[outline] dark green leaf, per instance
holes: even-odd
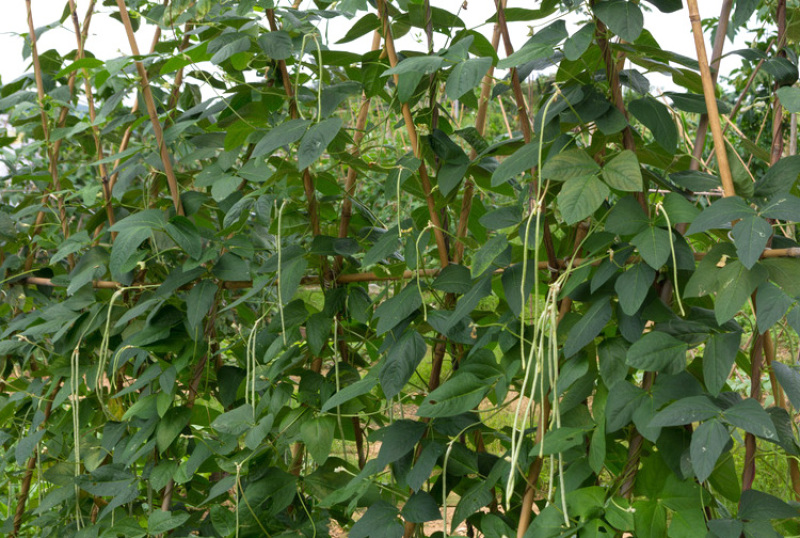
[[[200,325],[213,304],[215,299],[218,286],[209,280],[202,280],[191,289],[186,300],[187,312],[187,322],[189,326],[191,335],[196,339],[201,335]]]
[[[342,119],[338,117],[333,117],[324,120],[314,125],[304,134],[298,149],[298,169],[305,169],[315,162],[324,152],[330,143],[336,136],[343,124]]]
[[[777,195],[781,195],[788,194],[797,181],[800,170],[800,155],[782,157],[778,162],[771,166],[763,176],[757,179],[754,188],[754,195],[758,197],[771,197]]]
[[[380,371],[380,382],[387,399],[392,399],[401,392],[403,388],[408,382],[428,350],[422,335],[415,331],[408,331],[389,349],[386,361]]]
[[[442,517],[437,504],[433,497],[428,493],[424,491],[416,491],[406,502],[401,512],[401,516],[407,521],[415,523],[422,523],[439,519]]]
[[[148,517],[148,532],[152,535],[156,535],[166,533],[183,525],[189,519],[190,514],[186,512],[179,512],[175,513],[158,509],[154,509]]]
[[[711,335],[706,343],[703,358],[703,377],[707,390],[713,395],[718,395],[729,376],[738,351],[742,333],[738,332],[730,333],[715,333]]]
[[[776,361],[771,364],[775,375],[790,401],[795,409],[800,409],[800,373],[795,369],[780,362]]]
[[[643,263],[636,263],[619,277],[615,283],[615,289],[618,295],[620,304],[624,312],[629,315],[634,315],[639,309],[643,303],[646,296],[655,279],[655,271]]]
[[[740,518],[746,520],[765,520],[797,518],[800,517],[800,510],[776,497],[754,489],[750,489],[743,492],[741,498],[739,514]]]
[[[564,181],[571,178],[581,177],[593,175],[600,171],[600,167],[584,150],[578,149],[572,149],[556,154],[547,160],[542,169],[541,175],[543,179],[550,179],[556,181]]]
[[[742,429],[749,433],[768,440],[777,440],[777,434],[772,421],[767,413],[758,401],[751,398],[747,398],[739,402],[733,406],[725,410],[723,414],[724,419],[732,425]]]
[[[626,358],[627,365],[647,371],[659,371],[663,370],[669,373],[675,373],[685,367],[686,359],[687,344],[665,333],[658,331],[651,331],[643,336],[629,348]]]
[[[608,196],[610,192],[607,186],[595,176],[572,177],[564,183],[557,197],[558,206],[564,219],[567,224],[574,224],[593,214]]]
[[[762,265],[755,265],[752,269],[748,269],[738,261],[731,261],[718,272],[718,292],[715,304],[715,314],[717,322],[721,325],[734,317],[747,302],[751,295],[760,284],[767,280],[768,272]]]
[[[163,453],[177,437],[184,427],[188,424],[191,417],[191,409],[186,407],[174,407],[169,409],[159,422],[157,427],[156,438],[158,448],[160,453]]]
[[[781,105],[790,113],[800,113],[800,88],[786,86],[778,89],[776,93],[780,100]]]
[[[506,182],[510,179],[529,170],[537,165],[539,145],[535,143],[524,144],[511,155],[504,159],[494,171],[492,175],[491,182],[491,186],[497,186]]]
[[[726,427],[716,419],[711,419],[704,422],[692,433],[691,448],[691,459],[693,468],[698,481],[703,482],[708,479],[715,467],[718,460],[729,440],[730,436]]]
[[[755,212],[744,200],[737,196],[731,196],[720,199],[704,209],[701,214],[696,217],[687,231],[687,235],[691,235],[711,229],[727,227],[732,221],[749,217],[755,215]]]
[[[666,106],[649,96],[629,102],[629,111],[651,131],[657,143],[665,150],[669,152],[674,152],[676,148],[678,140],[678,134],[677,129],[670,113]]]
[[[631,42],[635,41],[639,36],[643,28],[644,20],[642,12],[638,5],[634,2],[623,0],[607,0],[605,1],[596,3],[592,8],[596,16],[612,31],[626,41]]]
[[[635,235],[643,231],[651,226],[650,220],[644,212],[638,201],[632,196],[628,195],[619,199],[613,206],[609,213],[605,223],[605,230],[611,233],[622,236],[626,236]]]
[[[426,429],[426,425],[422,422],[405,419],[401,419],[382,429],[381,446],[377,458],[377,465],[379,469],[383,469],[387,465],[396,461],[414,449],[417,443],[422,437]]]
[[[605,164],[602,170],[602,176],[606,183],[612,188],[623,191],[637,192],[642,190],[643,183],[640,165],[635,153],[629,150],[623,150],[622,152]]]
[[[473,256],[471,271],[472,278],[477,278],[490,268],[495,259],[507,248],[508,244],[507,237],[503,234],[496,234],[489,239]]]
[[[595,302],[583,316],[571,329],[566,343],[564,347],[564,354],[567,359],[592,342],[596,336],[600,333],[611,318],[613,311],[610,301],[610,298],[606,297]]]
[[[270,32],[260,35],[257,41],[260,47],[269,58],[276,60],[284,60],[290,58],[293,52],[293,45],[290,35],[284,31],[279,30]]]
[[[472,287],[472,281],[469,269],[461,265],[454,264],[450,264],[437,275],[431,285],[432,288],[449,293],[460,294],[467,293]]]
[[[165,226],[165,230],[180,248],[194,259],[199,259],[203,253],[202,238],[194,224],[190,220],[185,217],[179,215],[172,218]]]
[[[376,310],[374,315],[380,319],[376,328],[379,335],[384,333],[391,329],[407,317],[416,311],[423,303],[415,282],[408,285],[395,296],[380,304]]]
[[[740,220],[733,228],[732,235],[740,261],[747,269],[751,269],[758,260],[766,247],[768,241],[772,234],[772,226],[764,219],[757,216],[752,216]]]
[[[302,423],[300,430],[301,437],[309,452],[318,465],[322,465],[327,459],[330,454],[333,442],[336,425],[336,419],[332,416],[319,416]]]
[[[658,412],[650,423],[651,426],[658,427],[679,426],[709,419],[720,414],[720,408],[704,395],[683,398],[675,402]]]
[[[472,58],[458,63],[451,71],[447,79],[445,90],[446,95],[449,99],[454,100],[461,98],[464,94],[477,86],[492,64],[492,58],[487,57],[483,58]]]
[[[671,255],[670,236],[671,232],[656,226],[651,226],[635,236],[631,242],[638,250],[644,261],[653,268],[657,270],[661,268],[667,261]]]
[[[762,334],[768,330],[776,323],[782,319],[793,303],[793,300],[783,292],[780,288],[769,282],[765,282],[758,286],[756,297],[756,316],[759,333]]]
[[[432,392],[426,397],[420,406],[417,415],[421,417],[429,417],[433,418],[454,416],[471,410],[477,406],[492,386],[472,374],[465,373],[454,376]]]
[[[564,54],[568,61],[577,61],[586,51],[591,43],[595,32],[595,26],[592,22],[583,26],[566,40],[564,44]]]
[[[450,533],[455,533],[458,525],[471,515],[490,503],[494,497],[491,490],[483,480],[479,480],[470,487],[461,497],[458,504],[455,509],[451,523]]]
[[[366,513],[354,524],[349,533],[349,538],[402,538],[404,529],[403,526],[397,519],[398,513],[398,509],[384,501],[380,500],[370,506]]]
[[[282,146],[291,144],[302,138],[312,121],[301,119],[293,119],[272,128],[256,145],[251,156],[256,157],[264,155],[270,156],[274,151]]]

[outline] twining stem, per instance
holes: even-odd
[[[410,144],[415,157],[420,160],[419,175],[422,188],[428,208],[430,221],[433,225],[433,231],[437,246],[441,268],[446,267],[449,263],[449,255],[439,214],[432,193],[432,189],[426,165],[422,156],[418,135],[408,103],[402,103],[402,113]],[[396,67],[398,61],[388,17],[388,13],[385,5],[384,0],[377,0],[378,9],[383,25],[384,40],[387,54],[391,68]],[[400,80],[396,73],[393,77],[396,86]]]
[[[58,192],[56,196],[57,204],[63,237],[66,241],[69,236],[69,230],[63,196],[60,192],[61,188],[57,165],[57,158],[51,145],[50,140],[49,122],[47,113],[45,109],[45,96],[42,72],[38,54],[36,34],[32,15],[31,0],[26,0],[27,19],[31,46],[31,53],[37,90],[37,94],[46,152],[48,156],[48,166],[54,190]],[[26,272],[32,267],[33,260],[32,251],[25,263]],[[37,216],[37,221],[33,228],[33,238],[38,232],[41,224]],[[70,267],[74,266],[74,261],[72,257],[69,258]],[[42,212],[42,223],[44,217]],[[45,195],[45,200],[49,196]]]
[[[138,60],[135,63],[140,79],[142,93],[159,150],[167,181],[177,215],[184,215],[177,179],[174,172],[169,151],[164,141],[162,128],[148,79],[147,72],[142,62]],[[120,16],[124,26],[132,52],[136,56],[140,55],[139,49],[127,9],[124,0],[117,0]]]

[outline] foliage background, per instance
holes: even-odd
[[[2,258],[0,441],[4,473],[0,483],[1,532],[11,536],[201,536],[324,535],[344,529],[353,537],[478,533],[488,536],[685,536],[797,536],[800,489],[796,411],[800,404],[800,371],[796,369],[800,256],[795,227],[800,215],[795,113],[800,112],[796,50],[800,11],[793,1],[730,0],[707,26],[717,28],[711,59],[722,56],[725,35],[756,30],[727,91],[716,86],[703,52],[695,59],[662,49],[643,24],[642,10],[676,11],[681,0],[545,1],[530,8],[486,2],[491,38],[466,27],[458,14],[417,0],[316,2],[303,7],[270,1],[109,1],[134,53],[106,61],[95,58],[88,35],[95,4],[68,1],[59,22],[75,29],[76,49],[67,55],[37,47],[36,4],[28,1],[30,73],[1,87],[0,104],[10,127],[0,141],[7,170],[0,219]],[[343,41],[372,35],[372,51],[333,51],[317,29],[322,19],[349,28]],[[395,50],[394,39],[412,31],[424,36],[427,53]],[[511,20],[537,28],[525,45],[514,52],[508,29]],[[682,91],[652,93],[647,74],[666,73]],[[160,28],[150,50],[133,33],[143,23]],[[563,20],[568,16],[582,21],[571,34]],[[445,48],[432,47],[435,33],[447,36]]]

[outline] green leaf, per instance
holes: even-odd
[[[196,341],[201,334],[200,325],[213,304],[218,287],[215,283],[209,280],[203,280],[193,286],[188,295],[186,300],[187,312],[187,321],[191,335]]]
[[[385,259],[397,251],[399,244],[399,238],[395,227],[384,233],[380,237],[370,249],[366,253],[362,261],[363,267],[368,267],[380,261]]]
[[[770,237],[772,236],[772,226],[764,219],[757,216],[751,216],[741,220],[733,227],[732,234],[733,240],[741,263],[748,269],[752,268],[758,260],[766,247]]]
[[[244,260],[230,252],[226,252],[220,258],[214,266],[211,272],[219,279],[225,281],[245,281],[250,280],[250,276],[249,264]]]
[[[247,51],[250,47],[250,36],[244,35],[224,45],[211,57],[210,62],[213,64],[218,65],[238,53]]]
[[[379,28],[381,24],[380,20],[376,14],[372,13],[368,13],[351,25],[345,36],[335,43],[340,44],[348,43],[366,34]]]
[[[618,383],[624,380],[628,372],[629,368],[625,362],[628,346],[623,338],[618,337],[610,339],[606,339],[598,346],[599,368],[602,379],[607,388],[611,389]]]
[[[491,267],[492,263],[508,246],[507,237],[503,234],[496,234],[489,239],[473,256],[471,271],[472,278],[476,278],[480,276]]]
[[[354,524],[349,533],[349,538],[400,538],[403,536],[404,528],[397,518],[398,514],[398,509],[383,500],[379,500],[370,506],[364,515]]]
[[[557,429],[548,431],[545,435],[541,446],[537,443],[530,451],[530,456],[535,456],[540,454],[547,455],[556,454],[565,452],[574,447],[585,444],[585,440],[587,431],[582,428],[562,426]]]
[[[311,122],[310,120],[298,119],[293,119],[274,127],[256,144],[251,157],[258,157],[262,155],[270,155],[279,147],[291,144],[302,138]]]
[[[687,231],[687,235],[691,235],[703,232],[710,229],[724,228],[733,221],[746,218],[757,214],[743,199],[737,196],[730,196],[718,200],[707,207],[695,218]]]
[[[569,358],[594,340],[594,339],[603,329],[610,320],[613,312],[610,301],[610,296],[596,301],[574,326],[570,330],[567,341],[563,349],[565,358]]]
[[[377,467],[382,470],[386,466],[398,460],[413,450],[416,445],[422,437],[426,429],[425,423],[406,419],[401,419],[381,429],[381,446],[377,458]]]
[[[302,170],[308,167],[312,164],[321,156],[338,133],[343,124],[342,118],[337,117],[333,117],[322,121],[310,127],[303,137],[298,150],[298,168]]]
[[[717,322],[721,325],[734,317],[747,302],[751,295],[760,284],[767,280],[768,272],[762,265],[756,265],[751,269],[747,269],[741,262],[734,260],[721,269],[718,274],[718,292],[714,308]]]
[[[605,411],[608,433],[612,433],[624,427],[631,422],[634,411],[641,405],[642,398],[646,397],[644,391],[638,387],[626,381],[618,381],[608,395]]]
[[[410,283],[395,296],[381,303],[376,310],[374,316],[379,318],[378,324],[376,330],[378,335],[383,334],[393,328],[399,323],[416,311],[422,305],[422,299],[415,283]]]
[[[173,516],[173,512],[154,509],[148,517],[148,532],[152,535],[156,535],[166,533],[181,526],[190,518],[190,514],[186,512],[176,512]]]
[[[587,23],[565,41],[563,49],[565,57],[570,61],[577,61],[588,49],[593,39],[595,31],[595,27],[594,23]]]
[[[445,90],[447,97],[452,100],[456,100],[462,97],[466,93],[476,87],[480,82],[492,64],[492,58],[485,57],[483,58],[473,58],[460,62],[453,67],[447,79]]]
[[[614,33],[626,41],[631,42],[635,41],[639,36],[643,28],[644,22],[642,11],[636,3],[624,0],[609,0],[596,3],[592,8],[596,16]]]
[[[748,398],[739,402],[724,411],[723,416],[726,421],[732,425],[742,429],[749,433],[765,439],[778,441],[778,438],[773,423],[769,416],[760,403],[752,398]]]
[[[472,287],[472,280],[469,269],[461,265],[453,264],[448,264],[437,276],[431,284],[432,288],[448,293],[463,294],[469,291]]]
[[[542,169],[541,175],[543,179],[550,179],[556,181],[564,181],[571,178],[581,177],[594,174],[600,171],[599,165],[582,149],[572,149],[556,154],[547,160]]]
[[[113,244],[109,262],[109,268],[113,276],[133,269],[127,262],[135,255],[138,248],[146,239],[150,238],[153,232],[163,228],[163,214],[162,210],[149,209],[131,215],[117,222],[109,230],[119,233]]]
[[[610,192],[607,186],[595,176],[584,176],[570,178],[562,187],[557,197],[558,206],[564,219],[567,224],[574,224],[593,214],[608,196]]]
[[[647,371],[665,371],[669,373],[676,373],[685,367],[688,345],[672,336],[660,331],[651,331],[643,336],[630,347],[626,356],[626,363],[636,368]]]
[[[55,74],[54,78],[57,79],[61,78],[77,70],[86,68],[87,69],[92,69],[103,66],[104,62],[96,58],[85,57],[77,60],[69,64]]]
[[[239,436],[251,428],[255,425],[253,407],[249,404],[245,404],[224,413],[216,417],[210,426],[217,432],[228,435]]]
[[[667,511],[664,505],[656,499],[651,500],[639,500],[634,502],[632,508],[634,511],[635,535],[639,538],[663,538],[667,536]]]
[[[612,188],[623,191],[635,192],[642,191],[643,183],[639,162],[634,152],[629,150],[625,150],[605,164],[602,170],[602,176],[606,183]]]
[[[284,60],[290,58],[293,52],[293,45],[290,35],[285,31],[279,30],[265,33],[258,37],[257,42],[265,54],[270,58],[274,60]]]
[[[520,262],[509,267],[504,270],[501,279],[506,300],[514,315],[519,316],[522,310],[523,296],[528,297],[532,290],[537,276],[537,270],[533,263],[529,263],[528,265],[523,284],[523,263]],[[523,293],[520,293],[520,286],[524,286]]]
[[[491,490],[483,480],[478,480],[462,495],[455,509],[452,519],[450,532],[455,533],[458,526],[468,517],[477,512],[483,507],[489,504],[494,498]]]
[[[800,113],[800,88],[788,86],[785,86],[778,89],[776,92],[782,106],[790,113]]]
[[[190,408],[184,407],[174,407],[169,409],[159,422],[156,433],[156,441],[160,453],[162,453],[170,446],[190,420],[192,412]]]
[[[309,452],[318,465],[322,465],[326,461],[330,454],[333,442],[336,423],[336,419],[331,416],[318,416],[306,421],[301,425],[300,430],[301,437]]]
[[[482,215],[479,219],[480,224],[490,230],[498,230],[518,225],[523,218],[521,205],[512,205],[499,208]]]
[[[781,195],[788,194],[796,183],[800,172],[800,155],[795,155],[782,158],[769,168],[763,176],[757,179],[754,188],[754,195],[757,197],[771,197],[777,195]]]
[[[424,491],[415,491],[406,502],[401,511],[401,516],[407,521],[414,523],[422,523],[441,519],[441,514],[438,505],[432,496],[428,493]]]
[[[794,298],[800,298],[800,281],[797,277],[800,272],[800,259],[796,258],[767,258],[760,261],[760,263],[752,269],[756,270],[761,266],[766,267],[770,279],[787,295]]]
[[[638,99],[630,102],[628,106],[629,111],[651,131],[657,143],[665,150],[671,153],[676,150],[678,139],[678,132],[672,117],[667,107],[653,98],[649,96],[644,98]]]
[[[760,491],[751,489],[742,492],[739,514],[739,519],[759,521],[778,519],[797,519],[800,515],[800,510],[776,497]]]
[[[498,186],[506,182],[510,179],[529,170],[538,164],[538,153],[539,145],[535,143],[524,144],[511,155],[505,158],[497,167],[492,174],[491,183],[492,186]]]
[[[386,360],[380,371],[380,382],[386,398],[390,400],[400,393],[409,380],[427,352],[427,347],[423,337],[416,331],[411,330],[404,333],[395,345],[389,348]]]
[[[625,313],[632,316],[637,312],[643,303],[651,286],[652,286],[656,275],[655,271],[643,263],[637,263],[619,276],[615,283],[615,289],[618,295],[620,305]]]
[[[719,458],[730,438],[727,428],[718,419],[711,419],[702,423],[692,434],[690,449],[690,456],[695,475],[700,482],[706,481],[713,471]]]
[[[730,333],[713,333],[706,342],[703,358],[703,377],[707,390],[714,396],[718,395],[727,380],[739,349],[742,333],[737,331]]]
[[[379,382],[375,374],[370,375],[372,371],[363,378],[350,385],[341,389],[330,397],[323,405],[321,409],[322,412],[327,412],[342,404],[347,402],[359,396],[369,393],[375,386]]]
[[[656,226],[650,226],[635,236],[631,242],[638,250],[644,261],[653,268],[657,270],[661,268],[667,261],[671,255],[670,236],[671,232]]]
[[[330,334],[333,323],[333,319],[328,315],[323,312],[318,312],[310,316],[306,322],[306,334],[309,348],[314,356],[321,356],[322,352]]]
[[[633,196],[629,195],[619,199],[613,206],[609,213],[605,223],[605,230],[611,233],[622,236],[628,236],[635,235],[645,230],[651,226],[650,220],[644,212],[638,201]]]
[[[795,409],[800,409],[800,373],[795,369],[780,362],[776,361],[772,363],[772,368],[775,376]]]
[[[463,373],[453,377],[429,394],[420,405],[417,415],[421,417],[437,418],[457,415],[471,410],[477,406],[491,387],[483,380],[470,373]]]
[[[410,73],[414,74],[427,75],[436,72],[440,67],[444,61],[443,57],[433,55],[427,56],[418,56],[405,58],[393,68],[391,68],[383,72],[382,76],[397,75],[401,75]]]
[[[460,298],[445,325],[445,331],[449,331],[459,322],[473,312],[483,298],[491,294],[492,289],[491,284],[492,280],[491,277],[485,277],[479,281],[465,294]]]
[[[288,259],[281,259],[281,271],[279,284],[281,292],[281,298],[284,305],[288,304],[294,296],[301,282],[307,266],[308,262],[304,256],[296,256]]]
[[[523,64],[539,59],[552,57],[554,52],[553,47],[547,44],[538,42],[531,40],[526,43],[523,47],[506,58],[498,62],[497,67],[500,69],[506,69],[520,66]]]
[[[767,203],[763,204],[760,208],[760,215],[766,218],[792,221],[796,221],[800,216],[800,198],[789,194],[778,195],[771,197]]]
[[[759,334],[762,334],[771,328],[776,323],[782,319],[793,303],[793,300],[783,292],[780,288],[769,282],[765,282],[758,286],[756,297],[756,317]]]
[[[709,419],[720,414],[720,408],[705,395],[699,395],[683,398],[675,402],[658,412],[650,422],[650,426],[657,427],[679,426]]]

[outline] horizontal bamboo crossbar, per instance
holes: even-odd
[[[419,276],[432,277],[438,275],[441,269],[437,268],[417,271],[406,270],[402,274],[394,275],[387,275],[370,272],[343,274],[336,277],[336,282],[340,284],[363,282],[372,282],[406,280]],[[558,260],[559,267],[552,267],[546,262],[538,262],[538,269],[558,271],[570,265],[576,267],[589,263],[593,265],[599,265],[605,258],[593,260],[581,258],[572,259],[567,258]],[[800,258],[800,246],[781,249],[767,249],[762,254],[761,259],[778,258]],[[66,287],[67,284],[53,282],[51,278],[37,277],[28,277],[20,281],[30,285],[57,287]],[[118,289],[125,287],[116,281],[99,280],[92,283],[95,289]],[[252,281],[224,281],[221,286],[226,289],[245,289],[252,286]],[[306,277],[301,280],[302,285],[319,283],[318,277]],[[641,261],[640,256],[631,256],[623,264],[628,264]],[[695,260],[702,260],[706,253],[694,253]],[[504,269],[497,269],[495,273],[502,273]],[[143,287],[141,286],[133,286],[132,288]]]

